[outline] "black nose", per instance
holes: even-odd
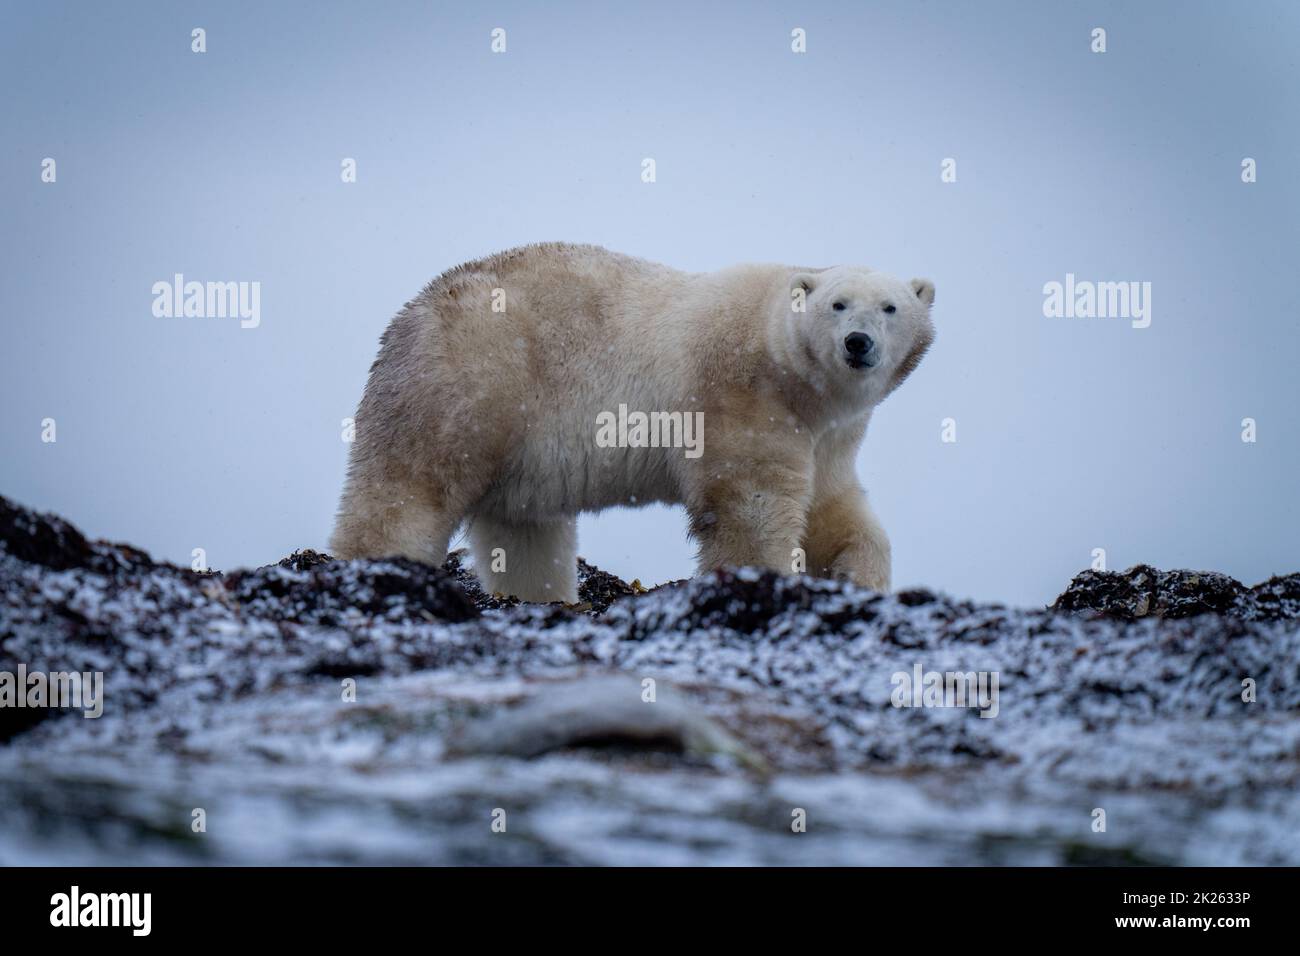
[[[874,342],[869,336],[861,332],[853,332],[848,335],[845,340],[845,344],[846,348],[850,354],[860,356],[869,353],[874,347]]]

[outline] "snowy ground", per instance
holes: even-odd
[[[105,715],[0,707],[0,863],[119,863],[1065,864],[1074,863],[1300,864],[1300,575],[1246,589],[1224,576],[1146,570],[1081,576],[1052,610],[1016,610],[913,591],[886,597],[840,583],[749,572],[721,573],[645,594],[585,567],[582,607],[517,606],[485,597],[453,560],[442,572],[399,561],[331,562],[309,554],[255,571],[205,575],[158,564],[128,547],[86,541],[73,527],[0,500],[0,671],[103,671]],[[910,675],[921,672],[981,673],[997,680],[996,707],[895,707],[900,673]]]

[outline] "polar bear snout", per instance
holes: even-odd
[[[878,365],[879,353],[872,338],[864,332],[856,331],[848,334],[844,341],[846,352],[846,360],[850,367],[857,369],[871,367]]]

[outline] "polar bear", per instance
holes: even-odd
[[[341,558],[397,555],[439,565],[455,532],[467,520],[476,573],[487,590],[534,602],[577,601],[576,517],[580,512],[655,502],[685,505],[701,572],[723,566],[749,566],[841,577],[884,592],[891,585],[890,545],[855,475],[855,459],[874,408],[915,369],[935,335],[930,313],[936,290],[928,279],[905,281],[862,267],[801,268],[778,265],[741,265],[711,273],[689,273],[588,245],[549,243],[518,248],[454,268],[434,280],[393,319],[382,337],[355,420],[356,431],[331,548]]]

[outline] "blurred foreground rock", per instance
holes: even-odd
[[[526,605],[484,594],[455,553],[440,570],[397,559],[343,562],[309,551],[254,570],[203,574],[161,563],[126,545],[89,541],[71,525],[0,499],[0,672],[103,672],[104,716],[87,720],[76,711],[0,706],[0,863],[157,863],[1064,864],[1073,863],[1300,864],[1300,574],[1248,588],[1221,574],[1149,569],[1080,574],[1050,609],[1017,610],[915,590],[885,596],[839,582],[748,571],[722,572],[646,592],[583,562],[578,606]],[[896,707],[902,679],[938,673],[996,677],[996,706]],[[207,830],[194,832],[195,809],[203,809]]]

